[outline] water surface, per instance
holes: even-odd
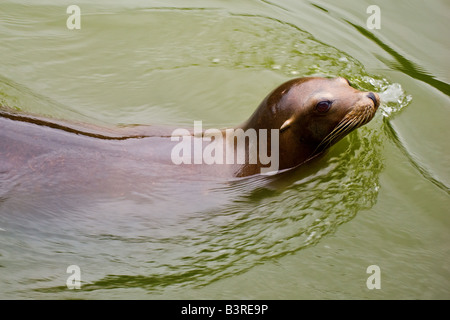
[[[449,70],[449,44],[444,35],[449,26],[449,5],[443,1],[422,2],[418,1],[378,1],[382,15],[381,30],[368,30],[366,8],[372,3],[364,1],[191,1],[188,6],[184,1],[78,1],[82,14],[81,30],[68,30],[66,26],[68,1],[9,1],[0,3],[0,37],[0,105],[16,110],[60,119],[106,125],[158,124],[190,127],[198,119],[207,127],[235,126],[247,119],[268,92],[285,80],[302,76],[345,76],[359,89],[379,92],[383,102],[374,120],[336,144],[324,157],[309,167],[273,177],[253,177],[228,181],[215,178],[183,182],[168,178],[157,183],[154,189],[117,197],[106,196],[100,191],[80,200],[64,184],[58,194],[45,194],[45,190],[9,194],[10,181],[0,175],[0,298],[33,298],[248,299],[446,299],[450,298],[449,205],[450,172],[448,168]],[[66,285],[68,265],[79,265],[83,282],[80,290],[69,290]],[[381,290],[368,290],[366,268],[377,264],[381,270]]]

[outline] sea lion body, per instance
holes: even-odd
[[[219,150],[217,146],[213,152],[207,150],[209,144],[219,140],[216,132],[215,138],[208,142],[206,131],[197,136],[191,130],[182,137],[174,138],[172,128],[159,130],[145,129],[140,132],[127,133],[122,130],[92,130],[62,122],[6,112],[0,112],[0,175],[2,182],[0,192],[4,193],[13,188],[30,188],[70,193],[75,190],[106,189],[117,195],[130,188],[145,188],[165,179],[199,179],[203,176],[226,177],[240,177],[258,174],[271,165],[259,155],[250,162],[250,151],[263,150],[277,162],[274,172],[299,166],[322,152],[353,129],[370,121],[379,105],[379,97],[373,93],[362,92],[351,87],[346,79],[300,78],[284,83],[267,96],[249,119],[243,124],[233,129],[245,132],[255,130],[258,140],[247,139],[244,144],[235,144],[236,136],[227,135],[227,130],[221,130],[223,160],[212,164],[196,160],[193,151],[190,162],[174,164],[174,150],[183,138],[189,139],[192,147],[201,140],[201,154],[217,156]],[[234,161],[226,161],[227,153],[246,155],[243,163],[233,156]],[[267,129],[265,137],[259,136],[262,131]],[[276,132],[276,142],[271,132]],[[277,143],[277,148],[272,148]]]

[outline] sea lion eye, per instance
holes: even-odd
[[[324,113],[328,111],[330,109],[331,105],[331,101],[322,101],[316,104],[316,110],[320,113]]]

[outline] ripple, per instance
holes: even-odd
[[[384,78],[378,79],[374,77],[364,76],[359,79],[355,79],[354,82],[359,86],[361,90],[372,91],[376,91],[379,95],[381,100],[380,109],[383,116],[387,118],[391,118],[398,113],[403,109],[409,105],[412,100],[412,96],[406,93],[402,87],[399,83],[392,83]]]

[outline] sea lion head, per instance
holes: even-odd
[[[367,123],[373,118],[380,103],[379,97],[376,93],[360,91],[352,87],[347,79],[341,77],[333,78],[305,77],[291,80],[279,86],[266,97],[244,126],[248,128],[261,129],[279,129],[279,169],[284,169],[296,166],[316,156],[341,139],[355,129]]]

